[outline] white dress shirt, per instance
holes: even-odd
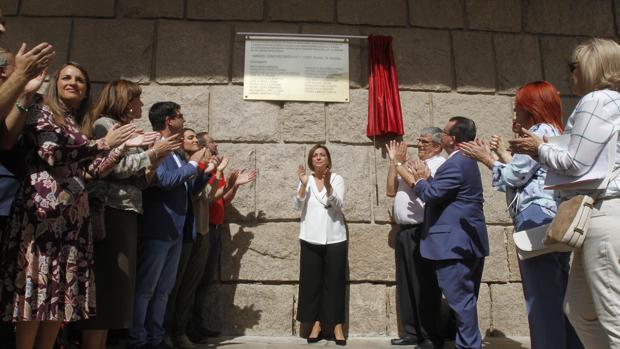
[[[300,181],[297,187],[297,193],[294,199],[294,208],[298,210],[302,210],[301,217],[299,238],[310,243],[323,245],[336,243],[346,241],[346,230],[342,210],[345,191],[344,179],[339,175],[332,173],[330,180],[333,189],[331,196],[327,197],[327,190],[324,188],[319,191],[314,175],[309,175],[306,190],[305,196],[300,198],[298,195],[301,185]]]
[[[393,210],[395,222],[400,225],[413,225],[422,223],[424,219],[424,202],[418,198],[413,189],[399,176],[397,176],[398,186],[394,201]],[[426,162],[431,172],[431,176],[434,176],[438,168],[445,162],[444,158],[438,155],[436,155],[424,161]]]

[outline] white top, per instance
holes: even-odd
[[[310,243],[323,245],[336,243],[346,241],[346,230],[344,222],[344,217],[342,212],[345,187],[343,178],[339,175],[332,173],[330,181],[333,188],[331,196],[327,197],[327,192],[325,188],[319,192],[316,184],[314,175],[308,175],[308,179],[305,197],[301,198],[295,194],[294,203],[295,210],[302,210],[301,217],[299,238]],[[301,186],[301,181],[297,187],[297,194]]]
[[[613,132],[617,132],[620,128],[620,93],[610,90],[599,90],[587,94],[581,99],[568,119],[563,135],[570,135],[570,140],[566,149],[550,143],[544,143],[538,147],[539,163],[552,172],[578,177],[583,176],[599,161],[604,158],[599,156],[604,149]],[[620,178],[610,179],[607,190],[599,197],[616,197],[620,195]],[[615,169],[620,165],[620,138],[616,150]],[[578,193],[578,191],[561,191],[561,197],[569,197]]]
[[[406,182],[399,176],[397,176],[398,186],[397,192],[395,196],[393,209],[395,222],[401,225],[419,224],[423,222],[424,218],[424,202],[416,196],[412,187],[408,186]],[[438,155],[436,155],[424,161],[429,167],[432,177],[436,173],[437,169],[445,162],[444,158]]]

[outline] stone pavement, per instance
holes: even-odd
[[[211,343],[203,345],[196,345],[196,349],[226,348],[227,349],[280,349],[299,348],[328,347],[339,347],[332,341],[328,341],[324,340],[315,344],[307,344],[305,339],[297,337],[240,336],[242,337],[225,337],[213,338]],[[483,348],[488,349],[530,349],[529,337],[485,337],[483,343]],[[346,348],[377,349],[397,349],[401,347],[390,345],[389,337],[353,337],[348,339]],[[453,342],[449,342],[444,348],[449,349],[455,348]],[[401,348],[411,348],[411,346],[405,346]]]

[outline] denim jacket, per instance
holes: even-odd
[[[501,191],[506,193],[506,199],[510,216],[514,218],[519,213],[529,206],[533,204],[539,205],[545,213],[554,216],[557,209],[557,204],[555,199],[553,190],[544,190],[544,184],[547,171],[536,161],[528,155],[522,154],[514,154],[510,163],[504,164],[498,161],[494,162],[493,171],[492,185],[495,190]],[[540,137],[547,136],[556,136],[560,135],[557,129],[548,124],[541,123],[532,126],[529,130]]]

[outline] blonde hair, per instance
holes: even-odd
[[[579,65],[579,80],[584,93],[588,93],[597,90],[608,89],[620,91],[620,45],[613,40],[607,39],[593,38],[577,46],[573,52],[572,59]]]

